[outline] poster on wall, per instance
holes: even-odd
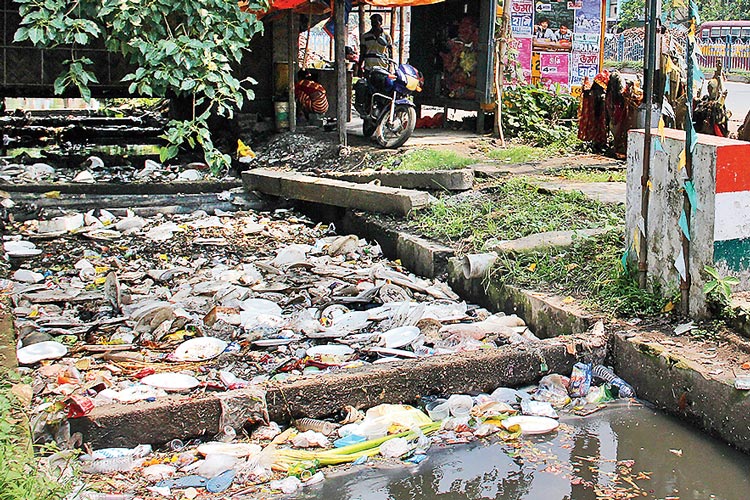
[[[511,3],[512,47],[519,64],[522,68],[524,78],[534,84],[541,84],[550,88],[557,85],[574,93],[580,93],[582,83],[586,77],[593,79],[600,70],[602,30],[602,0],[504,0]]]
[[[540,69],[540,75],[541,83],[547,88],[553,88],[558,85],[569,91],[569,54],[562,52],[546,53],[542,52],[539,57]]]
[[[578,86],[582,85],[585,78],[589,78],[592,82],[599,71],[599,53],[586,53],[574,52],[571,54],[570,71],[570,82],[571,86]]]
[[[566,52],[571,50],[572,42],[575,10],[568,8],[568,3],[551,0],[536,0],[535,7],[535,12],[533,42],[533,48],[537,51],[559,51]]]
[[[601,13],[601,2],[598,0],[581,0],[581,7],[575,11],[574,32],[577,34],[583,34],[583,33],[600,35],[602,30]]]
[[[534,0],[517,0],[512,2],[511,15],[511,29],[514,37],[523,38],[528,38],[532,36],[533,32],[533,24]]]
[[[531,70],[532,44],[532,38],[512,38],[509,43],[509,48],[511,52],[509,54],[509,59],[514,58],[517,62],[521,69],[524,82],[525,81],[530,81],[532,74]]]

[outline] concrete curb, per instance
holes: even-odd
[[[243,183],[239,180],[230,180],[228,181],[172,182],[140,183],[104,183],[82,184],[67,183],[11,184],[0,184],[0,189],[12,193],[43,193],[55,191],[65,194],[110,195],[143,195],[166,194],[189,194],[216,193],[240,187]]]
[[[280,423],[299,417],[323,418],[336,415],[345,405],[366,408],[383,403],[414,403],[421,397],[432,394],[487,392],[501,386],[516,386],[533,383],[547,373],[569,373],[574,363],[582,359],[598,363],[605,359],[607,343],[604,337],[585,340],[574,338],[565,343],[555,340],[520,346],[504,346],[493,349],[396,362],[351,370],[345,370],[287,382],[268,384],[266,398],[270,418]],[[138,444],[167,442],[171,440],[213,435],[219,432],[222,399],[230,400],[232,405],[254,405],[257,401],[257,391],[245,389],[191,398],[175,396],[131,405],[112,405],[95,408],[89,416],[70,420],[71,432],[82,432],[85,441],[94,448],[118,446],[131,447]],[[578,356],[568,354],[568,345],[575,342]],[[543,362],[548,370],[541,371]]]
[[[651,402],[659,408],[682,419],[746,452],[750,452],[750,427],[747,423],[747,417],[750,412],[750,399],[747,391],[738,391],[727,381],[720,380],[706,373],[706,369],[691,362],[671,355],[666,349],[655,349],[653,344],[635,337],[628,338],[623,334],[612,335],[611,359],[617,374],[633,386],[638,397]]]
[[[598,318],[572,304],[563,304],[563,298],[552,294],[524,290],[517,287],[500,283],[491,277],[469,278],[464,277],[461,258],[449,258],[448,282],[454,291],[466,299],[492,310],[497,310],[516,314],[524,319],[534,333],[542,339],[562,335],[584,333],[591,327]]]
[[[545,337],[586,332],[598,318],[574,305],[564,304],[561,297],[551,294],[529,291],[493,281],[489,287],[485,287],[484,278],[464,279],[460,259],[454,257],[455,253],[451,248],[429,240],[392,229],[373,216],[359,212],[348,211],[341,213],[318,211],[314,205],[308,204],[300,207],[301,211],[319,220],[329,217],[342,232],[355,234],[364,238],[377,241],[386,256],[392,259],[399,259],[405,267],[420,275],[433,278],[447,274],[449,284],[462,298],[476,303],[492,311],[503,311],[507,313],[515,313],[522,317],[536,334]]]
[[[474,179],[474,171],[470,169],[457,169],[452,170],[410,171],[387,171],[365,172],[331,173],[323,174],[327,177],[335,179],[358,183],[367,183],[377,180],[384,186],[411,189],[419,189],[461,191],[472,189]]]

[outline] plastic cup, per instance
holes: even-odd
[[[447,418],[450,414],[450,409],[448,404],[446,400],[437,400],[427,404],[425,407],[428,415],[433,421],[438,422],[443,420]]]

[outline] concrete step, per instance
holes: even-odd
[[[312,202],[341,207],[358,209],[373,212],[406,215],[413,210],[425,207],[431,202],[432,198],[427,192],[366,184],[361,184],[340,180],[314,177],[293,172],[286,172],[262,169],[242,173],[243,183],[246,190],[284,198]]]

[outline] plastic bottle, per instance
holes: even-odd
[[[613,387],[617,389],[619,398],[628,398],[635,397],[635,392],[631,386],[621,378],[614,374],[614,372],[608,368],[602,365],[598,365],[593,368],[592,372],[593,376],[609,383]]]

